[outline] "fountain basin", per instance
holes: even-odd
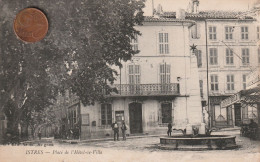
[[[232,149],[237,148],[237,146],[235,140],[236,137],[234,136],[222,135],[212,135],[208,136],[204,135],[200,135],[195,137],[187,136],[180,136],[164,137],[160,137],[160,148],[165,149],[184,150],[207,150],[226,149]]]

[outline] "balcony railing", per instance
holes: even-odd
[[[122,96],[147,96],[166,95],[179,95],[179,84],[177,83],[171,83],[169,84],[120,84],[114,84],[114,85],[118,92],[118,94],[114,94],[113,96],[121,95]]]

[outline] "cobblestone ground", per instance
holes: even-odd
[[[159,137],[145,137],[147,138],[142,138],[128,139],[125,141],[121,140],[117,141],[105,141],[99,142],[101,141],[96,142],[80,143],[77,145],[84,146],[90,146],[106,148],[126,149],[127,150],[134,150],[161,151],[166,151],[167,153],[167,150],[162,150],[157,147],[159,144]],[[237,129],[236,131],[213,132],[212,135],[232,135],[236,136],[236,142],[238,146],[238,148],[232,151],[238,152],[241,151],[247,151],[251,153],[259,153],[260,141],[250,140],[249,138],[245,137],[240,137],[240,133]],[[226,150],[221,151],[220,149],[219,152],[226,152]],[[197,151],[200,152],[202,151]]]
[[[219,150],[197,151],[189,151],[167,150],[163,150],[158,148],[159,142],[159,137],[149,137],[129,139],[125,141],[106,141],[90,142],[73,144],[69,143],[65,143],[58,140],[48,139],[36,140],[31,143],[34,146],[26,146],[24,150],[33,149],[43,149],[44,155],[45,156],[26,155],[27,160],[38,161],[49,161],[51,156],[53,158],[58,158],[57,161],[67,162],[68,161],[103,161],[107,161],[111,162],[118,161],[122,162],[129,161],[129,162],[136,161],[152,162],[167,161],[189,161],[187,162],[205,161],[216,162],[214,161],[237,162],[260,162],[260,141],[253,141],[248,138],[244,137],[240,137],[239,130],[232,131],[212,132],[213,135],[236,135],[236,142],[239,147],[235,149],[231,150]],[[11,149],[14,153],[13,152],[12,156],[17,155],[17,156],[24,155],[24,151],[21,152],[19,146],[16,151],[12,146]],[[10,154],[2,152],[5,157]],[[46,157],[46,160],[38,160],[39,158],[43,158]],[[75,150],[80,152],[84,152],[83,154],[79,153],[75,153]],[[64,154],[65,151],[69,151],[69,154]],[[64,152],[60,154],[58,152]],[[17,152],[19,152],[20,150],[20,155]],[[86,152],[91,152],[90,154]],[[34,147],[39,146],[41,147]]]
[[[156,160],[159,156],[161,160],[169,160],[169,158],[175,161],[217,161],[247,161],[247,162],[251,161],[260,162],[260,141],[255,141],[250,139],[246,137],[240,137],[239,129],[235,131],[231,131],[215,132],[211,133],[214,135],[232,135],[236,136],[236,142],[239,148],[231,150],[220,150],[198,151],[186,151],[166,150],[162,150],[158,148],[159,142],[159,138],[157,137],[138,138],[134,139],[129,139],[125,141],[113,141],[93,142],[77,144],[82,148],[87,147],[107,148],[110,149],[123,151],[125,150],[137,152],[141,153],[145,155],[150,153],[149,159],[153,161],[158,161]]]

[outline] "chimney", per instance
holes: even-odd
[[[199,11],[198,12],[199,8],[199,0],[192,0],[192,13],[193,13],[197,14]]]
[[[178,11],[176,13],[176,19],[185,19],[185,10],[183,9],[178,9]]]

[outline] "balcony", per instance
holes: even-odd
[[[118,94],[112,94],[112,96],[160,96],[169,95],[176,96],[180,94],[179,88],[179,84],[177,83],[171,83],[169,84],[138,84],[134,85],[128,84],[114,84],[114,85],[118,92]]]

